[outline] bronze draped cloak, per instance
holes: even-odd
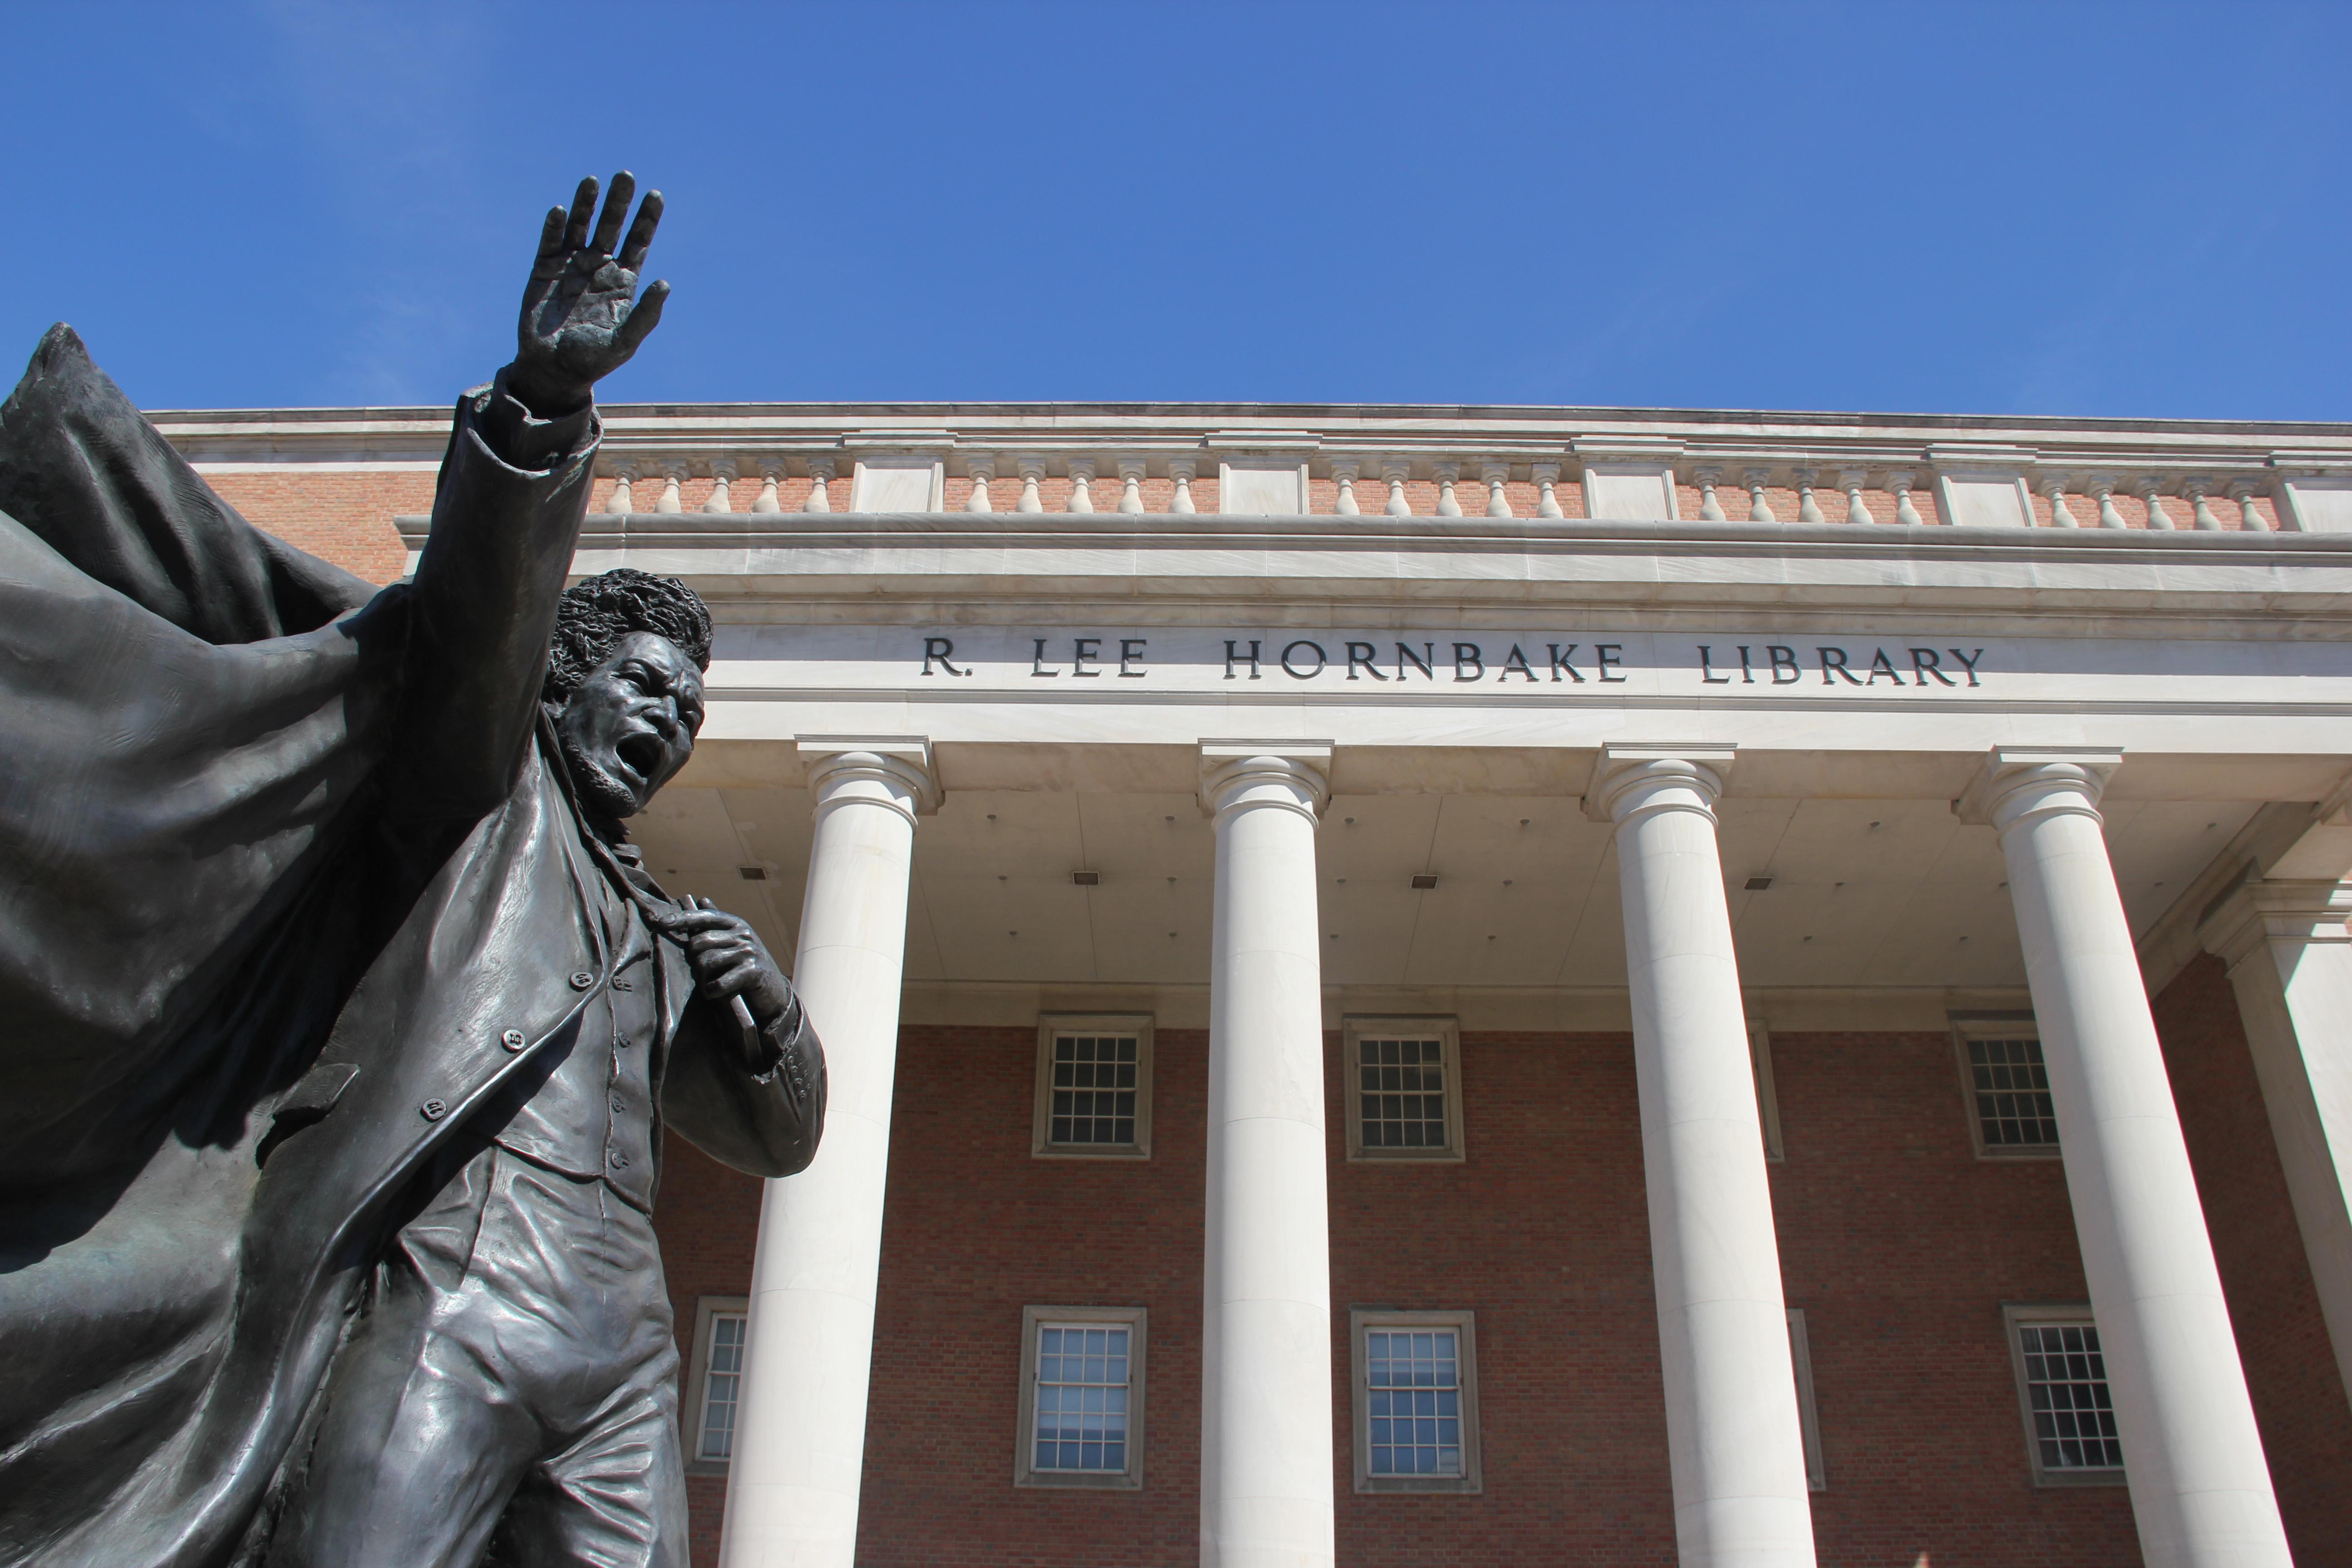
[[[267,1535],[274,1489],[373,1260],[427,1161],[479,1103],[566,1033],[608,973],[575,821],[532,734],[553,613],[586,508],[596,430],[593,411],[542,426],[493,386],[461,399],[436,498],[433,532],[415,579],[380,590],[252,528],[216,495],[58,326],[0,413],[0,1564],[202,1568],[240,1561]],[[658,1094],[666,1121],[724,1161],[765,1175],[800,1168],[813,1151],[823,1106],[786,1106],[774,1085],[729,1069],[688,1005]]]

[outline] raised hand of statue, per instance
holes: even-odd
[[[600,218],[595,216],[600,184],[593,177],[582,180],[568,213],[562,206],[550,209],[522,303],[517,356],[508,376],[508,390],[541,418],[567,414],[589,402],[594,384],[626,363],[659,320],[669,285],[656,280],[636,299],[637,278],[664,208],[660,193],[648,192],[616,253],[614,247],[635,187],[632,174],[615,174]]]

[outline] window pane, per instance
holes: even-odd
[[[1139,1037],[1132,1036],[1056,1036],[1054,1040],[1051,1080],[1053,1092],[1048,1139],[1055,1145],[1132,1146],[1135,1142],[1139,1083]]]
[[[1366,1370],[1370,1474],[1376,1476],[1462,1477],[1463,1470],[1457,1338],[1455,1330],[1372,1330],[1366,1331]]]
[[[2090,1324],[2022,1325],[2019,1330],[2026,1371],[2028,1396],[2041,1462],[2045,1470],[2121,1468],[2123,1458],[2095,1327]]]
[[[1035,1394],[1034,1469],[1119,1474],[1126,1471],[1130,1332],[1127,1326],[1040,1326]]]
[[[726,1460],[731,1457],[731,1442],[740,1394],[746,1319],[743,1314],[718,1314],[713,1316],[696,1458],[707,1460]]]
[[[1359,1043],[1360,1142],[1364,1149],[1444,1149],[1446,1145],[1443,1041],[1439,1039],[1362,1039]]]
[[[2057,1146],[2058,1133],[2040,1040],[2030,1038],[1970,1040],[1968,1048],[1976,1111],[1985,1148]]]

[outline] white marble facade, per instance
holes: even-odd
[[[701,749],[646,832],[685,882],[763,868],[756,919],[799,960],[808,1004],[835,1054],[835,1123],[816,1169],[771,1192],[761,1221],[742,1442],[731,1476],[725,1561],[738,1568],[851,1563],[898,1012],[948,1023],[1140,1005],[1213,1040],[1201,1561],[1231,1568],[1309,1568],[1333,1561],[1320,1036],[1345,1012],[1451,1012],[1468,1027],[1629,1027],[1635,1040],[1678,1539],[1693,1568],[1792,1568],[1813,1556],[1758,1110],[1741,1070],[1751,1018],[1826,1028],[1933,1026],[1961,1005],[2032,1007],[2051,1064],[2069,1191],[2113,1384],[2144,1553],[2163,1568],[2287,1563],[2286,1549],[2148,1013],[2148,994],[2209,946],[2231,971],[2339,1362],[2352,1368],[2352,1107],[2341,1037],[2352,877],[2352,428],[1608,412],[898,405],[609,410],[609,469],[852,479],[846,510],[658,510],[594,516],[575,567],[673,573],[704,592],[720,622]],[[205,462],[430,463],[417,420],[189,416],[164,427]],[[1038,872],[1018,887],[996,872],[1011,844]],[[948,489],[977,476],[1007,488],[967,503]],[[1030,503],[1069,477],[1067,506]]]

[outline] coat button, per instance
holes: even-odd
[[[527,1043],[525,1035],[520,1030],[509,1028],[501,1034],[500,1042],[508,1051],[520,1051]]]
[[[627,1157],[624,1154],[616,1152],[610,1156],[611,1164],[616,1169],[625,1169],[629,1163]]]
[[[437,1121],[446,1113],[446,1104],[439,1099],[430,1099],[421,1103],[420,1111],[424,1118],[429,1121]]]
[[[572,973],[570,978],[570,984],[576,990],[586,990],[593,984],[595,980],[594,973],[583,971]]]

